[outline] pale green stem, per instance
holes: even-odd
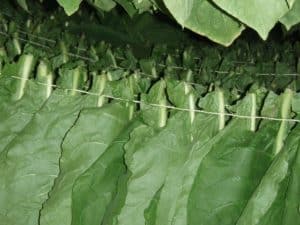
[[[159,101],[159,105],[163,105],[162,106],[161,108],[160,106],[159,115],[159,127],[164,127],[166,125],[167,121],[167,109],[166,107],[162,107],[167,105],[166,104],[166,99],[164,98]]]
[[[219,115],[219,130],[222,130],[225,126],[225,106],[224,95],[223,91],[218,89],[217,91],[218,99]]]
[[[48,65],[43,61],[42,60],[38,66],[37,71],[37,80],[42,83],[46,83],[47,84],[45,94],[47,99],[51,94],[52,90],[53,79],[53,75],[49,70]]]
[[[188,94],[189,93],[191,89],[191,85],[187,83],[186,84],[185,82],[184,87],[185,94]],[[188,70],[186,77],[186,81],[189,82],[191,82],[192,78],[192,71],[190,70]]]
[[[134,76],[130,76],[128,79],[129,83],[129,88],[132,95],[133,97],[134,95]],[[129,120],[133,120],[132,119],[134,115],[135,108],[135,104],[134,103],[130,103],[129,108]]]
[[[283,95],[283,100],[281,108],[281,118],[286,119],[289,117],[291,109],[291,105],[293,96],[293,91],[290,89],[286,89],[286,90]],[[286,138],[288,130],[288,121],[282,121],[276,138],[275,151],[275,155],[277,155],[279,153],[283,146],[285,138]]]
[[[106,83],[107,78],[105,74],[101,75],[97,81],[98,82],[97,86],[99,87],[98,90],[99,97],[98,98],[97,105],[98,107],[102,107],[104,103],[105,99],[103,95],[102,95],[104,91]]]
[[[52,92],[53,78],[53,74],[51,73],[49,73],[46,78],[47,87],[46,92],[46,98],[49,98]]]
[[[115,58],[111,50],[109,49],[107,52],[107,53],[111,59],[114,67],[117,67],[117,63]]]
[[[19,55],[23,52],[22,51],[20,41],[18,39],[17,34],[15,34],[12,43],[13,41],[13,45],[15,50],[18,56]]]
[[[78,67],[74,69],[72,84],[72,88],[71,95],[73,95],[73,96],[77,94],[77,90],[79,82],[80,76],[81,75],[80,72],[80,68]]]
[[[63,58],[63,63],[67,63],[69,59],[68,52],[67,48],[64,42],[62,40],[60,43],[60,48]]]
[[[153,66],[151,70],[151,72],[154,78],[157,78],[158,77],[157,72],[155,66]]]
[[[191,125],[194,121],[195,117],[195,98],[194,94],[190,94],[188,97],[189,101],[190,119]]]
[[[48,75],[48,68],[47,64],[43,61],[41,61],[38,66],[37,71],[37,78],[40,82],[40,79],[42,79],[46,76]]]
[[[256,129],[256,110],[257,112],[256,103],[257,105],[256,100],[256,94],[254,93],[252,93],[250,94],[251,98],[251,121],[250,130],[254,132]]]
[[[130,103],[129,107],[128,105],[129,111],[129,120],[132,120],[134,116],[135,109],[135,105],[132,103]]]
[[[20,68],[18,72],[18,76],[21,78],[19,82],[19,86],[17,90],[16,96],[16,100],[17,100],[21,99],[24,94],[25,89],[27,81],[29,78],[34,62],[34,56],[30,54],[31,55],[23,55],[20,60]]]
[[[28,30],[31,26],[32,22],[29,18],[26,22],[26,27]]]

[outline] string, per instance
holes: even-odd
[[[49,43],[56,44],[56,41],[52,39],[47,38],[42,36],[39,36],[32,34],[20,29],[18,29],[17,32],[24,34],[28,36],[31,36],[35,38],[49,42]]]
[[[46,41],[50,43],[55,44],[57,43],[56,40],[41,36],[35,35],[20,29],[18,29],[17,32],[24,34],[28,36],[31,36],[38,39]],[[86,52],[89,50],[84,48],[83,48],[75,46],[73,48],[77,49],[77,50]]]
[[[26,31],[22,29],[21,29],[16,30],[20,33],[30,36],[35,37],[35,38],[49,42],[53,44],[56,44],[56,40],[48,38],[49,37],[46,37],[35,35],[31,33],[27,32]],[[10,19],[14,19],[13,17],[8,14],[4,12],[0,12],[0,14],[2,14],[10,18]],[[82,51],[88,51],[88,49],[77,47],[75,46],[74,48],[79,50]],[[21,26],[17,25],[15,26],[19,27]],[[24,22],[23,24],[25,24]]]
[[[94,63],[98,62],[97,61],[97,60],[87,57],[72,53],[69,52],[66,54],[72,57],[79,58],[85,60],[90,61]]]
[[[16,76],[10,76],[9,78],[17,79],[21,80],[32,81],[37,84],[45,86],[50,87],[56,88],[61,90],[78,92],[78,93],[102,97],[102,96],[106,98],[111,99],[118,101],[133,103],[142,105],[146,105],[154,107],[166,108],[172,110],[187,112],[192,112],[204,114],[211,115],[219,116],[222,115],[235,118],[246,119],[254,119],[252,118],[259,119],[272,121],[285,122],[293,122],[300,123],[300,120],[298,119],[279,118],[275,117],[257,116],[253,116],[241,115],[233,113],[225,113],[215,112],[197,109],[191,109],[167,105],[163,105],[154,103],[150,103],[139,100],[133,100],[114,96],[110,95],[104,95],[83,90],[79,89],[76,89],[64,88],[54,84],[50,84],[44,83],[37,81],[33,81],[32,79],[24,78]]]
[[[17,39],[26,43],[29,43],[36,46],[41,47],[48,49],[53,49],[49,46],[45,45],[38,42],[33,41],[19,37],[14,37]],[[72,53],[68,52],[67,51],[67,55],[73,57],[78,58],[89,61],[94,63],[98,62],[97,61],[91,58],[87,57]],[[8,33],[7,33],[0,31],[0,35],[1,34],[8,37],[9,36]]]

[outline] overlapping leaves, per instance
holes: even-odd
[[[148,0],[86,0],[90,5],[94,6],[97,10],[104,11],[110,11],[119,3],[130,16],[147,11],[160,10],[167,14],[172,16],[181,26],[207,37],[213,41],[226,46],[230,45],[241,33],[245,27],[249,27],[257,31],[261,38],[266,40],[270,31],[275,25],[279,21],[285,25],[287,29],[300,22],[299,9],[299,0],[246,0],[242,1],[208,0],[158,0],[160,1]],[[64,9],[67,14],[71,15],[79,9],[82,0],[56,0]],[[25,0],[17,0],[21,7],[28,11],[30,7],[29,8]]]
[[[114,52],[104,44],[99,44],[97,51],[90,51],[100,58],[96,65],[70,59],[64,50],[57,55],[49,54],[49,59],[40,56],[37,49],[26,47],[26,52],[18,58],[13,51],[6,51],[14,56],[1,61],[0,92],[1,105],[0,146],[0,224],[9,225],[37,224],[44,225],[117,225],[139,225],[148,224],[157,225],[240,224],[260,225],[267,224],[290,225],[299,224],[299,124],[294,121],[281,120],[267,120],[274,118],[299,118],[300,98],[294,81],[289,78],[283,82],[276,82],[276,79],[250,77],[257,71],[268,68],[277,72],[284,72],[290,68],[290,54],[277,52],[284,60],[264,62],[259,57],[265,60],[270,52],[262,52],[260,47],[243,51],[222,53],[227,56],[223,60],[217,50],[203,48],[204,59],[201,63],[201,76],[197,77],[194,73],[196,69],[193,50],[188,49],[183,52],[182,57],[165,56],[165,47],[153,49],[152,59],[139,60],[140,69],[149,75],[143,78],[137,69],[137,61],[127,48],[124,55],[119,49]],[[234,66],[229,61],[259,55],[255,66]],[[221,77],[211,71],[218,69],[230,70],[228,75]],[[176,64],[186,67],[183,71],[175,72]],[[159,62],[167,65],[164,71],[158,67]],[[126,58],[120,63],[115,59],[120,55]],[[127,70],[120,69],[117,65],[128,66]],[[38,67],[33,66],[33,61],[39,61]],[[44,62],[57,62],[49,66]],[[270,87],[282,94],[275,94]],[[260,84],[266,84],[268,90]],[[236,116],[229,117],[228,112]],[[242,74],[237,77],[234,72]],[[265,117],[260,119],[255,116]]]
[[[288,129],[285,136],[278,136],[283,122],[264,121],[256,127],[257,131],[253,132],[247,120],[235,118],[224,127],[220,127],[221,117],[189,112],[172,112],[162,128],[161,118],[148,124],[150,117],[146,112],[151,109],[144,108],[132,117],[130,105],[116,102],[106,104],[100,108],[82,103],[87,99],[82,96],[69,96],[61,91],[55,91],[23,126],[16,128],[19,132],[5,142],[0,157],[1,163],[0,216],[6,225],[37,224],[89,225],[104,224],[203,224],[263,224],[272,220],[276,224],[292,225],[299,219],[298,210],[298,183],[297,169],[299,135],[298,126],[290,134]],[[264,101],[258,100],[253,103],[252,97],[265,98],[253,92],[238,103],[235,110],[240,114],[251,115],[254,108],[259,111],[259,104],[263,104],[262,112],[265,116],[280,115],[280,111],[274,102],[290,109],[292,102],[286,103],[285,94],[281,98],[271,93]],[[185,92],[185,84],[175,85],[167,82],[167,90],[170,100],[176,105],[189,107],[191,92]],[[217,89],[202,99],[199,105],[209,111],[218,111],[223,104]],[[274,150],[280,137],[283,142],[288,134],[287,141],[278,153]],[[278,210],[283,213],[282,223],[276,218]],[[161,111],[153,111],[153,117],[162,117]],[[296,96],[293,106],[294,112],[298,109]],[[155,91],[149,99],[155,100]],[[217,104],[209,104],[212,100]],[[158,99],[162,97],[159,93]]]

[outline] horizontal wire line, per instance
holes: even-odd
[[[18,29],[17,32],[19,32],[25,35],[34,37],[35,38],[46,41],[50,43],[55,44],[57,43],[56,40],[41,36],[40,36],[33,34],[30,33],[25,31],[25,30]],[[86,52],[89,50],[87,49],[75,46],[72,48],[74,48],[80,51],[84,51]]]
[[[28,36],[31,36],[41,40],[47,41],[47,42],[55,44],[56,42],[55,40],[47,38],[42,36],[37,36],[39,35],[32,34],[20,29],[18,29],[17,32],[24,34]]]
[[[29,43],[36,46],[42,47],[48,49],[53,49],[49,46],[45,45],[38,42],[33,41],[26,39],[18,37],[14,37],[17,39],[24,42]],[[94,63],[98,62],[97,61],[91,58],[87,57],[72,53],[69,52],[66,54],[72,57],[78,58],[89,61]],[[0,31],[0,35],[1,34],[5,36],[9,37],[9,34],[4,32]]]
[[[37,42],[22,38],[18,37],[16,37],[17,39],[24,42],[29,43],[33,45],[34,45],[48,49],[51,49],[51,47],[47,46]]]
[[[18,29],[17,31],[23,34],[27,34],[26,35],[34,37],[41,40],[47,41],[54,44],[56,43],[56,40],[41,36],[38,36],[34,34],[24,31],[26,30]],[[78,47],[74,47],[74,48],[79,50],[82,51],[88,51],[88,49]],[[12,19],[14,18],[8,14],[4,13],[5,12],[0,12],[0,14],[2,14]],[[18,24],[17,27],[20,27]]]
[[[10,76],[10,78],[22,80],[31,81],[37,84],[49,87],[57,88],[58,89],[68,91],[74,91],[80,93],[89,95],[102,97],[102,96],[109,99],[113,99],[119,101],[134,103],[139,104],[146,105],[154,107],[167,108],[167,109],[180,111],[187,112],[192,112],[204,114],[211,115],[219,116],[222,115],[235,118],[246,119],[254,119],[252,118],[258,119],[274,121],[283,122],[293,122],[300,123],[300,120],[298,119],[278,118],[274,117],[258,116],[252,116],[242,115],[231,113],[227,113],[213,112],[204,110],[196,109],[191,109],[172,106],[168,105],[164,105],[153,103],[148,103],[143,101],[137,100],[132,100],[114,96],[110,95],[104,95],[97,93],[95,93],[78,89],[74,89],[64,88],[54,84],[50,84],[44,83],[30,79],[20,77],[16,76]]]
[[[296,73],[264,73],[256,73],[253,75],[258,76],[300,76],[300,74]],[[213,70],[215,71],[208,71],[212,73],[222,74],[226,74],[233,73],[237,75],[241,75],[242,74],[241,72],[229,71]],[[159,66],[164,67],[168,67],[170,68],[184,70],[188,70],[189,68],[182,67],[178,66],[169,66],[162,64],[158,64]],[[195,71],[199,71],[202,69],[200,68],[196,68]]]
[[[87,57],[72,53],[68,52],[67,54],[70,56],[78,58],[85,60],[87,60],[91,62],[96,63],[97,61],[97,60]]]

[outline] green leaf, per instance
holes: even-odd
[[[284,148],[277,156],[263,177],[250,198],[249,199],[245,208],[241,214],[237,222],[237,225],[264,225],[268,224],[281,225],[281,224],[288,225],[300,224],[299,205],[299,177],[297,169],[299,168],[299,126],[290,135]]]
[[[193,136],[193,143],[186,146],[185,154],[177,156],[179,160],[173,166],[169,168],[158,205],[158,208],[156,224],[187,224],[187,207],[189,195],[193,185],[194,180],[196,176],[197,169],[201,163],[202,160],[207,153],[206,148],[201,148],[215,136],[218,130],[219,121],[217,116],[213,115],[210,116],[201,114],[197,114],[193,123],[193,129],[199,130]],[[200,127],[206,127],[205,132],[198,129]],[[204,98],[212,99],[214,95],[209,95]],[[207,110],[211,110],[206,108],[205,108]]]
[[[159,189],[151,201],[147,209],[145,209],[144,214],[144,216],[146,221],[145,225],[155,225],[156,215],[158,203],[159,199],[160,199],[161,189]]]
[[[149,11],[153,5],[151,1],[149,0],[132,0],[133,3],[135,7],[139,12],[140,13],[142,13],[146,11]]]
[[[1,223],[8,225],[38,224],[39,215],[39,211],[42,207],[43,202],[48,198],[48,193],[51,189],[55,178],[59,172],[59,160],[61,153],[60,145],[65,135],[76,119],[82,103],[82,98],[73,98],[69,96],[63,95],[61,91],[52,94],[50,98],[46,101],[38,112],[33,116],[31,120],[6,146],[0,155],[0,205]]]
[[[8,77],[2,77],[0,80],[0,137],[0,154],[4,150],[5,146],[19,133],[39,110],[43,103],[45,99],[43,95],[42,95],[44,87],[37,85],[33,82],[27,82],[27,86],[23,97],[18,101],[13,100],[15,79]]]
[[[291,225],[299,225],[300,223],[299,205],[300,201],[299,199],[300,193],[300,178],[299,174],[300,168],[300,157],[299,134],[299,126],[290,136],[290,137],[287,141],[286,149],[290,149],[290,154],[293,158],[291,161],[291,165],[289,173],[288,184],[286,194],[283,195],[284,199],[281,200],[281,212],[283,212],[282,224]],[[272,212],[276,212],[275,210]],[[276,224],[276,222],[273,223]]]
[[[131,18],[132,17],[137,13],[137,10],[131,1],[125,0],[116,0],[114,1],[121,5]]]
[[[79,95],[78,89],[81,90],[83,90],[87,77],[87,72],[85,68],[79,66],[75,68],[70,68],[64,67],[60,68],[59,71],[60,76],[57,82],[57,83],[60,87],[64,88],[66,93],[70,93],[72,95]]]
[[[242,0],[244,1],[236,0],[229,1],[225,0],[211,0],[222,9],[243,23],[257,31],[264,41],[267,39],[269,32],[279,20],[283,16],[290,10],[289,6],[286,0]],[[293,2],[289,1],[291,3]]]
[[[86,0],[97,9],[100,10],[109,11],[115,7],[116,5],[116,3],[112,0]]]
[[[57,0],[60,5],[64,8],[64,10],[68,16],[72,15],[73,14],[78,10],[80,5],[82,1],[83,0]]]
[[[127,192],[127,182],[129,177],[129,173],[124,174],[126,175],[121,176],[118,182],[116,194],[114,197],[114,198],[110,203],[108,207],[102,222],[103,225],[114,225],[116,220],[116,216],[120,213],[120,211],[124,204]]]
[[[296,93],[298,94],[295,94],[293,99],[292,102],[292,110],[297,113],[300,113],[300,93]]]
[[[245,27],[236,20],[222,11],[207,0],[184,0],[186,1],[178,0],[164,0],[164,3],[175,19],[182,27],[186,27],[191,30],[199,34],[207,37],[211,40],[226,46],[230,45],[236,38],[240,35],[244,28]]]
[[[281,23],[285,25],[286,29],[288,30],[293,26],[299,23],[300,21],[300,0],[295,0],[295,2],[291,10],[283,16],[280,20]]]
[[[197,114],[193,123],[193,130],[199,130],[192,132],[194,141],[190,144],[181,147],[180,151],[174,151],[172,154],[172,164],[169,165],[165,181],[158,201],[156,221],[157,225],[161,224],[170,225],[187,225],[187,207],[189,195],[193,185],[197,170],[203,158],[207,152],[202,150],[202,147],[216,135],[218,131],[218,117],[213,115],[209,116],[201,114]],[[205,129],[199,129],[199,127],[205,127]],[[186,130],[182,130],[182,132],[189,132]]]
[[[256,133],[250,131],[241,127],[240,121],[234,121],[229,125],[206,146],[204,148],[211,148],[209,152],[201,164],[197,173],[193,188],[190,194],[189,200],[188,211],[190,224],[200,224],[211,225],[216,224],[229,225],[234,224],[245,206],[252,192],[259,183],[261,178],[264,174],[272,160],[272,152],[273,148],[272,144],[275,140],[278,128],[278,124],[274,126],[270,123],[262,128]]]
[[[120,213],[125,204],[128,188],[127,184],[131,175],[131,171],[127,169],[126,174],[119,179],[117,194],[114,199],[111,203],[107,211],[103,220],[103,225],[115,225],[117,221],[117,217]],[[154,129],[144,124],[142,124],[133,130],[130,136],[129,142],[125,146],[125,159],[126,165],[131,164],[135,151],[142,147],[144,143],[151,139],[156,133]]]
[[[17,3],[26,11],[28,11],[28,7],[27,2],[26,0],[17,0]]]
[[[147,103],[145,104],[141,104],[142,114],[143,120],[148,124],[151,126],[156,127],[161,127],[165,126],[167,119],[167,110],[165,106],[167,105],[167,101],[165,92],[166,84],[164,80],[161,80],[152,86],[150,91],[149,94],[142,94],[141,97],[142,102]],[[150,104],[155,104],[162,107],[156,107]]]
[[[105,151],[108,147],[125,127],[129,120],[129,111],[124,105],[113,103],[100,108],[94,108],[86,109],[81,112],[77,122],[67,135],[62,144],[62,155],[60,159],[60,173],[56,180],[54,185],[49,195],[49,199],[45,203],[41,212],[41,225],[46,224],[65,224],[63,225],[71,224],[71,219],[72,189],[76,179],[96,161]]]
[[[72,225],[98,225],[100,220],[101,222],[110,203],[116,194],[118,181],[121,176],[125,174],[126,170],[123,157],[124,153],[123,147],[128,140],[129,136],[133,129],[141,124],[140,120],[135,120],[128,125],[104,152],[95,162],[94,164],[78,177],[73,187],[72,200]]]
[[[179,112],[170,118],[166,126],[158,132],[155,133],[153,137],[137,145],[126,145],[126,152],[133,152],[132,156],[127,158],[126,163],[131,174],[127,183],[128,189],[125,203],[120,213],[117,218],[117,224],[127,225],[145,224],[144,212],[149,206],[154,196],[164,183],[165,179],[170,167],[173,168],[180,160],[180,156],[185,155],[188,148],[191,144],[191,136],[198,136],[191,133],[191,125],[189,115],[187,112]],[[144,138],[141,134],[135,138]]]

